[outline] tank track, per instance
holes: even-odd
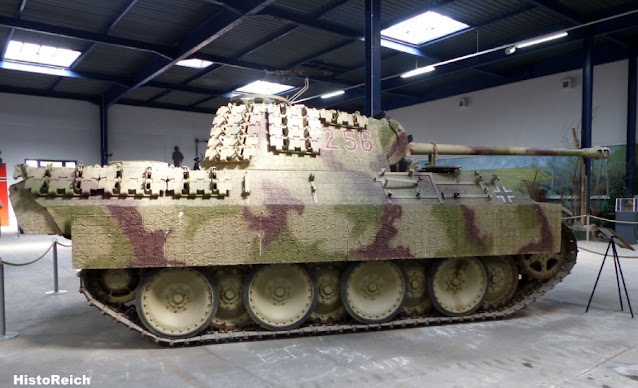
[[[80,292],[84,294],[87,299],[89,305],[97,307],[102,313],[111,317],[131,330],[136,331],[158,343],[170,346],[236,342],[251,340],[271,339],[300,336],[326,335],[331,334],[399,328],[418,327],[455,323],[503,319],[511,316],[537,300],[563,280],[571,271],[576,262],[577,250],[575,238],[570,234],[565,263],[553,277],[545,281],[528,279],[519,288],[509,304],[496,311],[485,312],[481,311],[465,316],[457,317],[450,317],[438,315],[429,315],[417,317],[398,317],[388,322],[380,324],[362,324],[347,318],[342,322],[326,325],[319,325],[308,323],[296,329],[280,331],[272,331],[264,330],[255,325],[249,329],[241,329],[229,331],[218,331],[211,329],[193,337],[182,339],[173,339],[160,337],[150,332],[140,323],[134,306],[115,306],[104,303],[98,300],[86,289],[81,281]]]

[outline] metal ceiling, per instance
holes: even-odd
[[[132,0],[3,0],[0,4],[0,49],[3,53],[11,39],[80,50],[82,54],[63,76],[47,75],[10,69],[6,61],[0,61],[0,92],[78,99],[109,106],[115,103],[211,113],[228,101],[227,95],[238,87],[262,79],[302,87],[307,76],[311,86],[302,97],[308,106],[333,107],[349,111],[362,110],[364,93],[364,52],[365,0]],[[382,105],[386,110],[581,67],[583,40],[587,35],[595,38],[594,63],[599,64],[635,56],[638,49],[638,2],[633,0],[470,0],[381,0],[381,21],[383,28],[428,10],[439,12],[470,25],[467,30],[410,49],[410,54],[385,48],[381,49]],[[568,37],[520,50],[511,55],[499,50],[441,66],[434,72],[407,79],[400,78],[399,74],[412,69],[571,28]],[[216,62],[210,68],[200,70],[176,66],[175,62],[187,58],[199,58]],[[346,88],[344,95],[330,99],[315,98],[321,94]]]

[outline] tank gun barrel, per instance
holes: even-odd
[[[578,149],[549,149],[521,147],[499,147],[471,146],[453,145],[429,143],[413,143],[411,149],[411,155],[508,155],[531,156],[571,156],[586,157],[594,159],[605,159],[609,158],[610,152],[609,148],[603,147],[597,147]]]

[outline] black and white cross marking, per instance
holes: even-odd
[[[495,191],[495,196],[499,197],[505,202],[512,202],[512,198],[514,198],[514,193],[506,188],[507,187],[500,185],[502,186],[497,186],[494,191]]]

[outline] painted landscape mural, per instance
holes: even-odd
[[[546,202],[559,202],[575,214],[580,214],[580,204],[579,197],[582,165],[578,157],[550,157],[510,156],[473,156],[467,157],[438,158],[437,164],[459,166],[465,171],[477,170],[486,173],[497,175],[505,186],[525,193],[537,201]],[[623,198],[629,196],[629,192],[626,188],[624,182],[626,146],[609,146],[612,154],[608,160],[592,160],[591,189],[591,210],[593,215],[600,216],[613,219],[615,198]],[[419,164],[424,165],[428,160],[421,160]]]

